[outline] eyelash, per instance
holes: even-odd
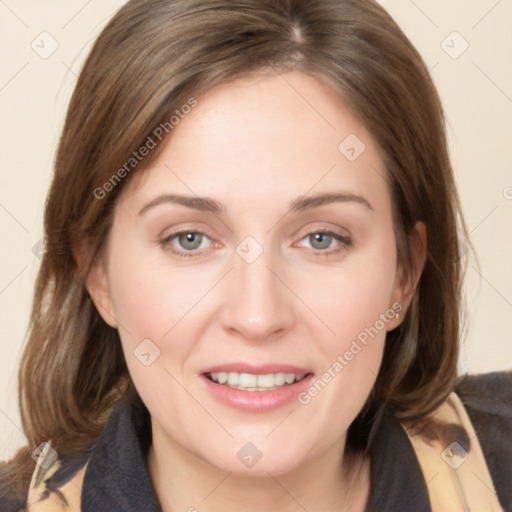
[[[301,239],[301,241],[312,235],[318,234],[331,236],[341,244],[334,249],[316,250],[312,248],[316,257],[329,256],[333,255],[348,249],[352,246],[352,242],[350,238],[329,230],[312,230],[304,235]],[[172,233],[159,241],[160,246],[181,258],[188,258],[200,256],[199,250],[187,251],[177,250],[172,247],[171,241],[182,234],[193,234],[202,235],[207,238],[210,238],[204,233],[199,231],[187,230],[183,230]]]

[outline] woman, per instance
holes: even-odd
[[[442,107],[421,57],[385,11],[371,0],[302,2],[298,0],[248,1],[128,1],[99,36],[80,76],[65,121],[45,215],[46,248],[37,282],[29,338],[20,370],[20,408],[29,446],[1,470],[3,510],[202,510],[511,510],[512,447],[510,446],[512,378],[508,373],[456,378],[462,274],[459,239],[466,235],[447,152]]]

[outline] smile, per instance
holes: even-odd
[[[259,374],[231,372],[222,372],[210,372],[205,374],[207,378],[216,383],[235,389],[246,391],[259,391],[261,392],[273,390],[299,382],[304,378],[306,374],[286,373],[281,372],[264,374]]]
[[[269,412],[289,404],[296,403],[298,395],[310,385],[315,375],[306,367],[301,367],[278,363],[255,365],[238,362],[232,362],[203,369],[200,375],[206,391],[217,401],[225,406],[246,412],[260,413]]]

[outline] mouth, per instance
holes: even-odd
[[[245,412],[262,413],[274,410],[294,402],[299,394],[310,385],[314,375],[308,368],[289,365],[272,363],[256,365],[239,362],[233,362],[202,369],[200,374],[205,387],[206,392],[219,402],[232,408]]]
[[[314,378],[314,374],[309,368],[289,365],[272,363],[256,365],[239,362],[233,362],[202,369],[200,375],[206,392],[219,402],[230,407],[241,411],[259,413],[268,412],[292,403],[296,400],[298,395],[310,385]]]
[[[258,392],[262,392],[275,390],[292,385],[303,380],[310,373],[287,373],[281,372],[261,374],[251,373],[242,373],[231,371],[220,371],[218,372],[205,372],[205,377],[216,384],[243,391]]]

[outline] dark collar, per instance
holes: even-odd
[[[377,431],[373,442],[370,455],[371,459],[371,490],[366,512],[430,512],[431,508],[427,490],[421,469],[411,444],[404,429],[395,417],[389,414],[385,414]]]
[[[101,436],[96,443],[89,461],[83,482],[81,504],[81,512],[141,512],[161,512],[149,476],[146,463],[146,454],[151,442],[151,425],[149,413],[139,397],[134,393],[126,396],[114,409]]]
[[[95,445],[89,461],[82,488],[82,512],[138,512],[142,510],[149,512],[156,512],[160,510],[147,470],[146,455],[151,442],[151,425],[149,413],[141,400],[135,393],[124,398],[113,411],[101,436]],[[371,457],[371,488],[367,512],[426,512],[431,510],[423,477],[413,450],[405,432],[397,420],[389,415],[385,415],[372,444]]]

